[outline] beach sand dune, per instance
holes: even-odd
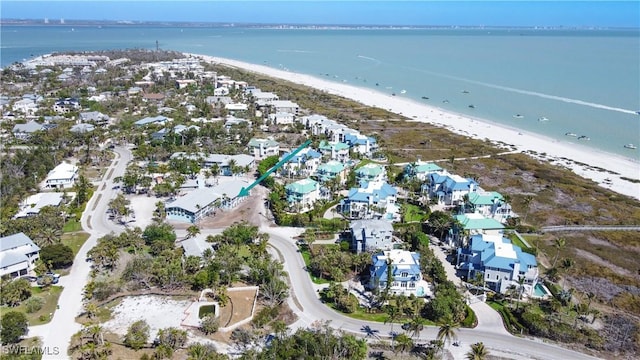
[[[382,108],[420,122],[425,122],[442,127],[459,134],[482,140],[487,139],[496,144],[500,143],[514,145],[518,151],[533,154],[538,158],[569,169],[575,173],[615,192],[640,200],[640,182],[632,182],[624,179],[640,180],[640,162],[614,154],[598,151],[579,144],[571,144],[482,119],[470,117],[413,101],[406,98],[396,97],[373,90],[340,83],[336,83],[304,74],[300,74],[230,59],[194,54],[185,54],[197,57],[209,62],[235,67],[300,84],[357,101],[365,105]]]

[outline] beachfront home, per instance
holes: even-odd
[[[50,206],[58,207],[62,203],[63,199],[63,193],[55,192],[49,192],[47,193],[38,193],[30,196],[26,199],[21,202],[19,211],[15,216],[14,214],[14,219],[18,218],[29,217],[37,215],[43,207]]]
[[[8,276],[15,277],[26,275],[35,267],[35,263],[39,256],[40,248],[24,233],[22,232],[0,238],[0,277]]]
[[[473,192],[468,195],[464,208],[465,213],[477,213],[487,217],[492,218],[502,223],[506,223],[509,218],[514,217],[511,207],[500,193],[496,192]]]
[[[351,247],[356,253],[367,252],[372,252],[378,250],[391,250],[393,247],[393,226],[389,221],[370,219],[368,220],[358,220],[350,222]]]
[[[379,182],[386,181],[387,177],[386,170],[384,166],[373,163],[369,163],[362,166],[355,170],[355,174],[356,180],[359,183],[363,181],[368,182]]]
[[[336,142],[329,142],[322,140],[319,145],[319,151],[323,156],[333,160],[339,161],[344,163],[349,160],[349,147],[347,144]]]
[[[394,249],[388,250],[372,255],[372,264],[370,268],[370,279],[367,287],[372,290],[377,289],[381,292],[387,291],[391,295],[402,295],[409,296],[413,294],[418,297],[431,296],[432,292],[429,283],[423,280],[420,268],[420,254],[403,250]],[[387,283],[391,280],[391,284]]]
[[[533,294],[539,275],[535,256],[524,252],[519,246],[513,245],[509,239],[505,238],[500,234],[479,234],[471,236],[469,246],[458,248],[457,253],[457,268],[465,279],[470,280],[482,278],[485,287],[504,294],[511,288],[515,287],[517,291],[529,296]],[[519,279],[524,279],[524,286],[520,289]]]
[[[12,131],[15,138],[21,140],[29,140],[32,135],[38,131],[44,130],[44,126],[36,121],[30,121],[24,124],[18,124],[14,125]]]
[[[289,184],[285,187],[286,191],[286,196],[290,209],[296,212],[306,212],[313,208],[314,203],[320,198],[320,186],[316,181],[307,178]]]
[[[359,188],[354,188],[350,189],[347,197],[341,200],[339,207],[339,211],[352,219],[383,219],[389,221],[394,221],[399,219],[399,209],[396,203],[397,189],[385,182],[378,181],[376,182],[362,182]]]
[[[318,152],[310,148],[304,148],[295,155],[286,163],[281,168],[281,175],[289,177],[298,176],[307,177],[316,173],[320,163],[322,155]],[[284,153],[280,159],[283,159],[291,153]]]
[[[368,137],[359,133],[355,134],[351,133],[349,134],[345,134],[343,141],[348,144],[353,152],[361,154],[367,157],[371,157],[378,149],[378,145],[376,139],[372,137]]]
[[[295,103],[288,100],[274,100],[267,103],[272,108],[273,112],[277,113],[284,112],[290,113],[294,115],[298,115],[299,111],[299,104]]]
[[[443,175],[447,172],[443,168],[432,162],[424,162],[419,160],[405,166],[404,170],[404,174],[407,178],[412,179],[416,179],[420,181],[426,181],[431,174],[436,174]]]
[[[475,180],[468,178],[464,178],[458,175],[446,173],[445,174],[435,173],[429,174],[429,196],[437,200],[438,204],[443,205],[454,206],[463,203],[466,195],[478,190],[478,185]]]
[[[73,186],[78,175],[78,167],[69,163],[63,162],[57,166],[49,172],[45,181],[45,188],[68,188]]]
[[[470,236],[478,234],[497,235],[503,234],[504,230],[504,225],[498,221],[492,218],[488,218],[480,214],[474,213],[454,215],[454,225],[450,230],[445,240],[449,245],[456,246],[467,246]]]
[[[343,163],[333,160],[326,163],[319,165],[317,169],[317,177],[320,182],[324,183],[335,178],[339,177],[339,184],[344,184],[346,181],[347,173],[347,169]]]
[[[279,143],[270,138],[264,139],[252,138],[249,142],[247,146],[250,154],[254,156],[256,160],[260,160],[270,156],[279,155],[280,147]]]

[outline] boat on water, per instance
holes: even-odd
[[[446,100],[446,99],[441,102],[445,103],[449,103],[449,100]]]
[[[396,94],[394,93],[390,94],[393,96],[396,96]]]
[[[469,91],[465,90],[463,90],[462,93],[465,94],[469,94]]]
[[[422,99],[427,100],[429,99],[429,97],[423,96],[422,95]]]
[[[525,117],[524,116],[520,114],[517,114],[513,115],[513,119],[514,118],[520,119]]]
[[[538,118],[538,121],[542,122],[549,121],[549,119],[543,116],[543,117]]]
[[[637,149],[637,147],[633,144],[629,143],[631,144],[628,144],[624,145],[624,148],[631,149]]]
[[[475,106],[472,104],[468,105],[469,108],[475,109]]]
[[[406,90],[402,89],[404,90],[400,90],[402,91],[399,93],[404,94],[406,93]]]
[[[590,137],[583,135],[579,137],[578,136],[578,140],[583,140],[587,141],[591,140]]]
[[[579,136],[578,135],[574,133],[570,132],[568,132],[564,134],[567,136],[575,137]]]

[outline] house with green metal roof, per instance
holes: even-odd
[[[492,218],[502,223],[504,223],[510,218],[515,216],[510,205],[505,200],[501,194],[497,192],[471,192],[468,196],[464,205],[464,211],[467,213],[477,213],[489,218]]]
[[[362,166],[355,170],[356,182],[360,183],[362,181],[368,182],[381,181],[387,181],[387,176],[386,171],[384,166],[373,163],[369,163]]]
[[[350,159],[349,154],[349,145],[339,142],[329,142],[322,140],[319,145],[319,152],[325,156],[333,160],[339,161],[344,163]]]
[[[309,211],[320,197],[320,187],[318,182],[307,178],[289,184],[285,187],[287,200],[292,211],[299,212],[304,212]]]
[[[416,161],[405,166],[404,171],[405,176],[409,178],[414,178],[421,181],[425,181],[429,176],[429,175],[434,173],[443,174],[447,171],[436,164],[432,162]]]
[[[503,233],[504,229],[504,225],[492,218],[488,218],[480,214],[474,213],[466,213],[468,214],[455,215],[454,218],[455,222],[453,227],[452,227],[446,240],[452,245],[461,246],[466,245],[470,236],[478,234],[498,235]]]
[[[279,143],[274,140],[269,138],[265,139],[256,138],[252,138],[247,145],[249,154],[254,156],[256,160],[260,160],[273,155],[279,155],[280,147]]]
[[[319,165],[317,170],[317,174],[318,180],[322,183],[333,179],[339,176],[340,180],[340,184],[344,184],[346,181],[347,174],[347,169],[343,163],[333,160],[326,163]]]

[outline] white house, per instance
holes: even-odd
[[[21,140],[28,140],[32,135],[34,133],[38,131],[44,130],[44,125],[40,124],[35,121],[30,121],[24,124],[15,124],[12,131],[15,138]]]
[[[26,99],[24,98],[20,100],[15,102],[12,107],[12,111],[19,112],[26,115],[33,115],[38,109],[38,107],[35,101],[31,99]]]
[[[57,207],[62,203],[63,199],[63,193],[55,192],[49,192],[45,193],[38,193],[30,196],[26,199],[20,204],[20,209],[13,219],[17,218],[28,217],[37,215],[43,207],[48,206],[52,206]]]
[[[81,106],[78,100],[74,98],[64,98],[66,99],[61,99],[57,100],[54,104],[53,109],[56,113],[66,113],[74,111],[79,110]]]
[[[262,139],[252,138],[249,142],[247,146],[250,154],[254,156],[258,160],[263,159],[270,156],[279,155],[280,147],[278,142],[271,139]]]
[[[39,257],[40,248],[27,236],[23,232],[0,238],[0,277],[7,275],[13,277],[27,275],[34,267],[34,263]]]
[[[281,173],[285,176],[305,176],[307,177],[315,174],[320,164],[322,155],[318,152],[310,148],[304,148],[290,159],[290,160],[281,167]],[[285,153],[281,158],[281,159],[286,157],[291,153]]]
[[[319,145],[319,150],[322,154],[330,159],[342,162],[346,162],[350,159],[349,154],[349,147],[347,144],[338,142],[329,142],[322,140]]]
[[[352,219],[383,219],[389,221],[396,221],[399,217],[399,209],[396,204],[397,196],[397,189],[385,182],[364,182],[360,184],[360,188],[354,188],[350,189],[347,197],[341,200],[339,207],[341,212]]]
[[[381,165],[373,163],[369,163],[362,166],[355,170],[356,182],[360,183],[362,181],[370,182],[381,181],[387,181],[387,175],[385,167]]]
[[[423,280],[420,268],[420,254],[403,250],[394,249],[385,251],[373,255],[370,271],[370,280],[368,285],[369,289],[377,289],[382,292],[387,291],[392,295],[403,295],[407,296],[414,295],[418,297],[429,297],[432,293],[429,283]]]
[[[288,100],[273,100],[275,101],[270,101],[269,104],[273,109],[275,113],[282,112],[286,112],[291,113],[295,115],[298,115],[299,111],[299,105],[296,103],[292,102]]]
[[[381,220],[357,220],[351,222],[350,225],[351,241],[352,239],[351,247],[356,253],[377,251],[378,250],[389,250],[393,249],[393,227],[390,222]]]
[[[45,181],[45,188],[68,188],[73,186],[78,175],[78,167],[69,163],[63,162],[57,166],[49,172]]]
[[[286,195],[289,206],[297,212],[304,212],[309,211],[320,197],[320,188],[318,183],[311,179],[302,179],[286,186]]]
[[[273,114],[269,114],[269,118],[274,124],[279,125],[288,125],[293,124],[295,116],[291,113],[287,112],[277,112]]]

